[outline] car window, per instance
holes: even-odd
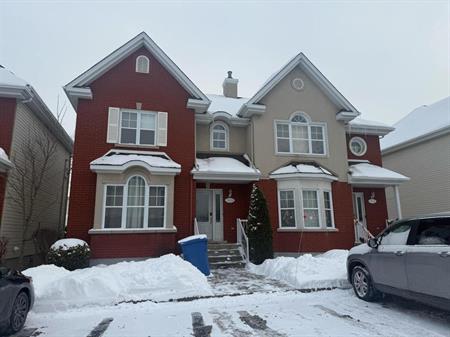
[[[381,245],[406,245],[411,228],[413,224],[412,220],[407,222],[404,222],[400,224],[394,225],[392,229],[388,229],[383,235],[381,239]]]
[[[450,218],[434,218],[432,219],[424,219],[420,220],[419,226],[415,237],[413,241],[415,245],[450,245]]]

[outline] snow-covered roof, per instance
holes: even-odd
[[[300,177],[307,178],[320,178],[332,180],[337,180],[337,177],[331,172],[325,168],[315,163],[291,163],[291,164],[281,167],[270,173],[270,177],[275,179],[280,178]]]
[[[415,140],[419,140],[424,137],[450,127],[450,97],[447,97],[430,105],[425,105],[417,108],[401,119],[401,120],[394,124],[395,132],[393,132],[381,140],[381,148],[383,152],[391,148],[399,146],[403,144],[405,145]]]
[[[358,117],[348,122],[346,126],[346,131],[349,133],[361,133],[375,135],[384,136],[393,131],[395,128],[386,124],[377,121],[367,120]]]
[[[0,66],[0,86],[4,86],[20,88],[25,88],[28,84],[26,81],[17,76],[12,72],[2,66]]]
[[[196,180],[217,180],[230,181],[234,180],[239,181],[250,181],[259,180],[260,175],[260,171],[252,166],[250,162],[248,166],[242,162],[234,158],[228,157],[218,157],[201,158],[197,158],[195,166],[191,172]]]
[[[1,172],[5,171],[13,166],[13,165],[9,159],[8,156],[4,150],[4,149],[0,147],[0,172]]]
[[[237,114],[239,110],[242,106],[244,104],[248,101],[248,98],[240,97],[236,98],[228,97],[222,95],[210,94],[206,94],[211,103],[208,109],[208,113],[225,112],[229,114],[233,117],[238,117]]]
[[[398,185],[398,184],[409,180],[409,178],[401,174],[396,172],[373,164],[367,163],[360,163],[349,166],[348,174],[349,182],[352,184],[377,185]]]
[[[138,166],[146,168],[148,171],[156,173],[158,172],[163,173],[179,173],[181,170],[181,165],[172,160],[168,155],[163,152],[154,152],[117,150],[112,150],[101,157],[96,159],[90,163],[91,170],[96,172],[103,171],[114,171],[123,172],[128,168],[134,166]]]

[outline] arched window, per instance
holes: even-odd
[[[136,72],[141,73],[149,73],[149,60],[146,56],[142,55],[141,55],[136,58]]]
[[[217,122],[211,125],[211,149],[216,150],[220,150],[227,151],[228,149],[229,134],[227,125],[221,122]]]
[[[127,199],[126,222],[126,228],[143,228],[144,226],[145,200],[146,190],[145,181],[142,177],[134,176],[129,179],[127,186]]]
[[[319,155],[326,155],[325,137],[326,137],[325,123],[313,123],[310,117],[305,112],[295,112],[288,121],[276,121],[276,128],[277,152],[280,153],[306,154]]]

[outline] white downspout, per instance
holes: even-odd
[[[398,185],[394,185],[393,187],[395,196],[395,200],[396,204],[397,215],[398,219],[400,219],[402,218],[402,214],[400,198],[399,189]]]

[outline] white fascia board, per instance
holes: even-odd
[[[358,134],[373,135],[384,136],[395,130],[395,128],[393,127],[374,126],[366,125],[351,125],[347,124],[345,127],[346,133],[353,134]]]
[[[19,86],[1,85],[0,88],[0,97],[4,97],[20,99],[24,100],[29,98],[29,93],[27,89],[27,87]]]
[[[211,102],[208,100],[206,101],[198,99],[194,99],[190,98],[192,99],[188,99],[186,107],[190,109],[191,109],[195,110],[196,114],[204,114],[207,110]]]
[[[349,111],[341,111],[336,114],[336,120],[341,121],[348,122],[354,119],[360,115],[360,113],[359,112]]]
[[[262,104],[249,104],[247,103],[242,106],[238,112],[238,115],[247,118],[249,118],[254,115],[260,115],[264,114],[266,110],[266,106]]]
[[[242,173],[220,172],[200,172],[194,168],[191,172],[194,180],[211,181],[229,181],[227,182],[238,181],[242,182],[259,181],[261,174],[259,173]]]
[[[450,126],[446,126],[444,127],[439,129],[431,132],[427,134],[416,137],[400,143],[383,149],[381,151],[382,156],[401,150],[410,146],[424,142],[441,136],[446,134],[450,132]]]
[[[297,179],[318,180],[337,181],[338,179],[337,177],[328,175],[326,174],[318,174],[296,173],[290,173],[288,174],[273,174],[269,175],[269,178],[277,180],[288,180]]]
[[[100,165],[90,164],[90,170],[94,172],[101,173],[122,173],[130,167],[135,166],[141,167],[156,175],[177,175],[181,172],[181,168],[173,168],[153,167],[142,161],[138,161],[130,161],[122,165]]]
[[[396,178],[392,179],[386,178],[380,179],[368,177],[360,177],[356,178],[349,174],[348,175],[348,183],[357,186],[363,186],[361,185],[368,186],[387,186],[398,185],[402,183],[410,180],[410,178],[409,177],[401,178]]]
[[[139,48],[144,47],[148,49],[154,56],[189,93],[196,98],[209,104],[208,98],[181,70],[162,50],[144,31],[117,49],[66,85],[66,87],[86,87],[94,80],[116,65],[126,57]]]
[[[196,123],[202,125],[208,125],[214,121],[223,121],[228,124],[232,126],[241,127],[247,127],[250,121],[248,118],[242,118],[231,116],[230,114],[223,112],[216,112],[218,113],[210,114],[197,114],[196,117]]]

